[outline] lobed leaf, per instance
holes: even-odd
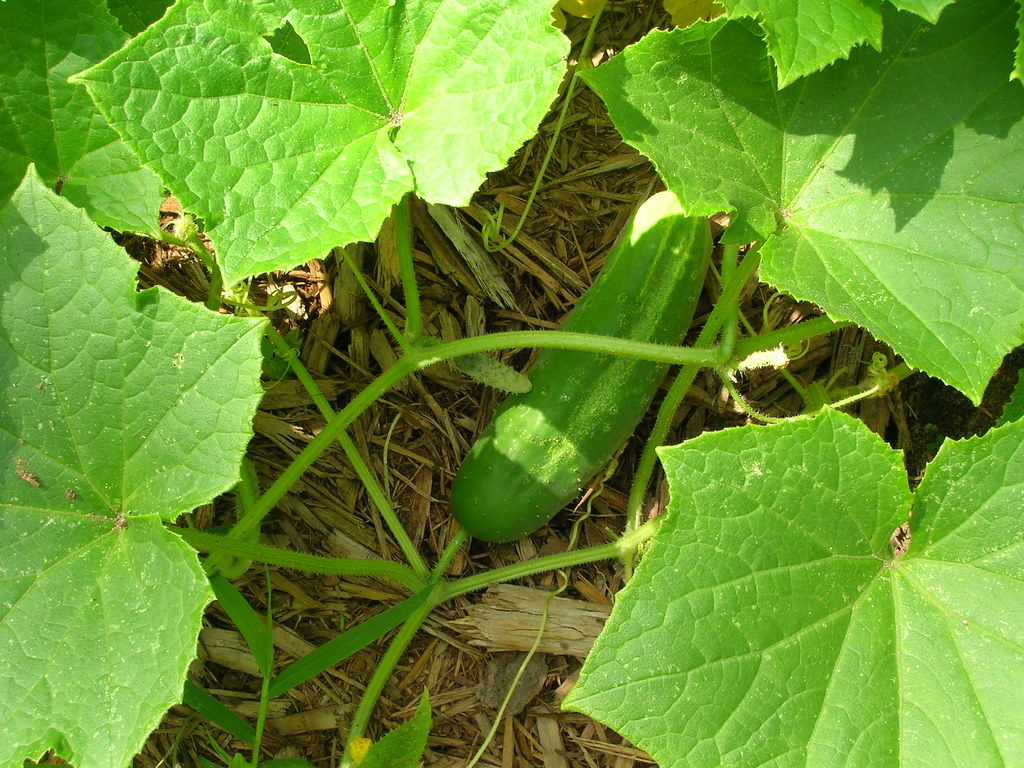
[[[752,17],[757,19],[764,30],[769,52],[776,66],[779,88],[783,87],[806,75],[823,68],[837,59],[846,58],[853,47],[866,43],[879,50],[882,40],[883,17],[881,3],[868,0],[721,0],[733,17]],[[890,0],[892,6],[918,15],[931,23],[935,23],[944,7],[953,0]]]
[[[549,0],[526,0],[512,4],[470,0],[419,0],[399,4],[357,0],[331,10],[310,0],[201,0],[174,4],[164,17],[107,60],[78,76],[114,127],[148,166],[156,170],[185,207],[201,215],[218,250],[226,282],[321,256],[330,247],[373,238],[393,204],[411,189],[430,202],[466,204],[487,173],[502,168],[514,150],[532,135],[555,96],[565,68],[566,39],[551,26]],[[287,23],[306,44],[309,65],[276,53],[268,39]]]
[[[107,0],[110,12],[114,15],[123,30],[130,36],[134,36],[138,34],[162,16],[171,3],[171,0]]]
[[[915,494],[909,491],[901,457],[859,422],[831,410],[814,419],[707,433],[683,445],[660,450],[672,491],[667,516],[635,575],[622,592],[565,706],[592,715],[650,752],[663,768],[686,766],[828,768],[869,765],[873,768],[977,768],[1024,764],[1024,528],[1024,423],[1018,422],[965,442],[946,441]],[[896,557],[888,539],[910,517],[910,551]]]
[[[946,10],[935,27],[908,13],[887,12],[882,52],[867,49],[777,92],[767,51],[750,22],[717,21],[670,32],[656,32],[583,77],[600,93],[624,139],[653,160],[666,182],[695,214],[733,211],[733,223],[726,237],[735,242],[764,240],[762,277],[782,290],[825,307],[831,316],[856,322],[893,347],[907,362],[962,390],[977,403],[1001,358],[1024,338],[1024,270],[1020,270],[1024,238],[1024,89],[1006,79],[1015,38],[1013,6],[994,0],[962,0]]]
[[[1010,399],[1005,405],[1000,415],[995,423],[997,427],[1024,417],[1024,368],[1018,372],[1018,379],[1011,393]]]
[[[169,706],[180,701],[186,670],[194,655],[202,612],[211,595],[195,551],[162,525],[235,484],[239,463],[252,433],[251,422],[261,395],[259,341],[263,322],[214,314],[158,288],[136,292],[134,263],[69,202],[50,191],[32,169],[0,214],[0,387],[7,395],[0,409],[0,575],[0,766],[13,766],[53,748],[64,759],[89,768],[124,768]]]
[[[163,196],[158,177],[142,167],[94,105],[83,86],[69,83],[67,78],[96,63],[118,49],[127,38],[109,12],[103,0],[20,0],[0,5],[0,133],[0,206],[18,186],[32,162],[48,185],[85,210],[97,224],[120,230],[156,234],[159,226],[158,213]]]
[[[1011,75],[1011,79],[1024,79],[1024,2],[1017,0],[1018,11],[1017,24],[1017,44],[1014,61],[1014,66]]]

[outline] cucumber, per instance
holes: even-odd
[[[666,373],[666,364],[578,351],[543,349],[528,374],[533,386],[529,393],[508,396],[466,456],[452,485],[450,512],[473,537],[494,543],[520,539],[543,526],[580,492],[635,430]],[[674,194],[663,191],[642,204],[609,254],[599,276],[562,323],[559,329],[668,344],[679,344],[688,330],[702,288],[712,246],[708,220],[687,216]]]

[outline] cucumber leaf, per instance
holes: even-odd
[[[733,17],[756,17],[765,32],[769,52],[775,62],[780,88],[807,74],[821,69],[837,59],[847,57],[854,46],[866,43],[877,49],[881,46],[883,18],[880,2],[867,0],[721,0]],[[914,13],[934,24],[940,13],[952,0],[889,0],[897,8]]]
[[[32,170],[0,214],[0,387],[7,394],[0,409],[0,453],[5,457],[0,482],[0,766],[18,765],[51,749],[71,763],[92,768],[124,768],[169,706],[180,701],[186,670],[194,655],[202,612],[212,595],[195,551],[163,525],[235,484],[261,396],[259,342],[263,322],[218,315],[158,288],[136,292],[136,265],[75,206],[54,194]]]
[[[1018,374],[1018,380],[1011,394],[1010,400],[1006,404],[1001,414],[995,423],[997,427],[1024,417],[1024,368]]]
[[[1011,77],[1020,80],[1024,79],[1024,2],[1017,0],[1017,54],[1014,58],[1014,70]]]
[[[875,768],[983,768],[1024,764],[1024,530],[1024,421],[963,442],[946,441],[914,494],[909,489],[901,457],[859,422],[830,409],[814,419],[720,431],[660,451],[672,491],[667,517],[632,580],[626,585],[565,706],[596,717],[651,753],[662,768],[693,766],[804,768],[868,766]],[[895,527],[910,519],[910,550],[898,557],[889,543]]]
[[[1017,29],[1018,39],[1013,70],[1011,74],[1011,79],[1024,79],[1024,2],[1017,0],[1018,12]]]
[[[109,11],[116,17],[122,28],[129,36],[135,36],[161,17],[170,4],[170,0],[108,0]]]
[[[411,190],[431,202],[464,205],[488,172],[502,168],[513,152],[531,136],[556,95],[565,67],[566,38],[550,25],[550,0],[496,3],[485,0],[412,0],[406,3],[353,0],[340,7],[306,0],[200,0],[176,3],[163,18],[102,63],[77,76],[130,147],[159,174],[184,207],[202,216],[229,284],[267,270],[288,268],[348,242],[373,239],[393,204]],[[286,23],[304,40],[311,65],[275,53],[268,38]]]
[[[98,111],[83,86],[68,83],[68,78],[116,51],[127,39],[102,0],[20,0],[0,5],[0,133],[0,206],[18,186],[32,162],[48,185],[85,210],[97,224],[120,230],[157,234],[162,190],[158,177],[143,167]]]
[[[853,320],[890,345],[911,364],[958,388],[977,403],[1003,356],[1024,339],[1024,123],[1024,88],[1006,80],[1015,41],[1015,6],[996,0],[962,0],[947,8],[935,27],[913,15],[887,11],[882,52],[859,48],[849,58],[777,92],[767,51],[750,21],[716,21],[670,32],[656,32],[583,77],[600,93],[624,139],[653,160],[666,182],[693,214],[733,211],[733,223],[726,236],[734,241],[763,240],[762,278],[794,296],[817,303],[838,319]]]

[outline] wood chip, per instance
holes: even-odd
[[[283,380],[277,381],[264,382],[264,396],[260,406],[264,410],[278,410],[312,406],[312,399],[302,383],[297,380]],[[339,382],[328,379],[315,379],[318,389],[329,400],[336,399],[340,391]]]
[[[498,585],[488,589],[482,602],[470,607],[465,617],[451,623],[464,634],[470,644],[492,650],[528,651],[536,638],[547,592],[514,585]],[[546,628],[538,648],[544,653],[569,655],[583,659],[592,647],[610,612],[609,605],[557,597],[551,600]]]
[[[564,756],[565,749],[561,736],[561,726],[555,718],[547,717],[537,717],[535,726],[538,738],[542,748],[543,768],[571,768]]]
[[[350,328],[362,322],[370,313],[368,301],[355,275],[348,265],[343,255],[339,253],[336,257],[339,272],[334,285],[334,301],[333,308],[338,315],[343,328]],[[349,257],[358,268],[363,268],[367,250],[366,244],[358,243],[345,247]]]
[[[377,257],[375,261],[375,273],[376,279],[381,285],[385,292],[400,280],[400,272],[394,218],[390,216],[383,222],[376,243]]]
[[[511,290],[495,266],[490,256],[479,242],[475,234],[471,235],[453,209],[445,205],[426,204],[427,212],[445,234],[471,271],[486,295],[500,305],[512,309],[515,303]]]
[[[348,717],[352,709],[351,705],[346,704],[319,708],[268,720],[268,727],[280,735],[289,735],[314,731],[327,731],[339,728],[339,724]]]
[[[384,372],[397,363],[398,357],[394,350],[388,337],[385,332],[379,329],[375,329],[370,336],[369,343],[369,350],[370,354]],[[406,381],[401,381],[394,385],[394,389],[401,391],[407,391],[408,387]]]

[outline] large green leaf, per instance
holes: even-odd
[[[887,13],[884,50],[857,49],[850,58],[781,91],[775,90],[769,57],[751,22],[713,22],[671,32],[656,32],[584,77],[601,95],[624,138],[654,161],[666,182],[695,214],[734,211],[731,240],[764,239],[762,277],[785,291],[823,306],[833,317],[851,320],[869,329],[914,365],[960,389],[977,402],[1001,358],[1024,337],[1024,205],[1024,88],[1007,80],[1014,42],[1014,6],[999,0],[962,0],[947,9],[936,27],[910,14]]]
[[[867,43],[877,49],[881,46],[883,20],[880,3],[876,0],[720,0],[734,17],[756,17],[764,29],[769,51],[776,64],[780,88],[800,77],[820,69],[839,58],[845,58],[855,45]],[[919,15],[932,23],[936,22],[941,10],[953,0],[890,0],[893,6]]]
[[[433,203],[465,204],[489,171],[501,169],[518,146],[530,137],[555,96],[565,65],[566,39],[550,25],[550,0],[496,3],[485,0],[412,0],[406,3],[355,0],[341,5],[281,0],[181,0],[156,23],[106,61],[78,76],[124,139],[160,175],[185,207],[200,214],[217,247],[227,282],[322,255],[331,246],[373,238],[392,205],[411,189]],[[312,62],[306,65],[274,53],[267,38],[286,21],[305,42]]]
[[[0,480],[0,749],[0,767],[9,768],[50,749],[84,768],[123,768],[168,707],[180,699],[186,669],[194,655],[201,614],[211,594],[195,552],[161,524],[228,489],[237,479],[240,459],[251,436],[251,421],[261,396],[259,340],[262,322],[214,314],[158,288],[135,292],[135,264],[77,208],[53,194],[32,171],[0,213],[0,407],[0,452],[5,458]]]
[[[623,591],[566,704],[606,723],[652,754],[662,768],[702,767],[849,768],[1002,768],[1024,764],[1024,484],[1024,423],[1018,422],[965,442],[946,441],[915,494],[909,491],[900,454],[889,449],[861,423],[830,410],[815,419],[710,433],[661,452],[672,491],[667,517],[635,575]],[[889,537],[910,516],[911,547],[903,557],[894,556]]]
[[[83,86],[68,83],[67,78],[104,58],[119,48],[127,38],[108,11],[104,0],[20,0],[0,6],[0,205],[5,201],[19,184],[30,162],[35,164],[48,185],[85,210],[98,225],[151,234],[157,232],[162,188],[156,175],[143,168],[98,111]]]

